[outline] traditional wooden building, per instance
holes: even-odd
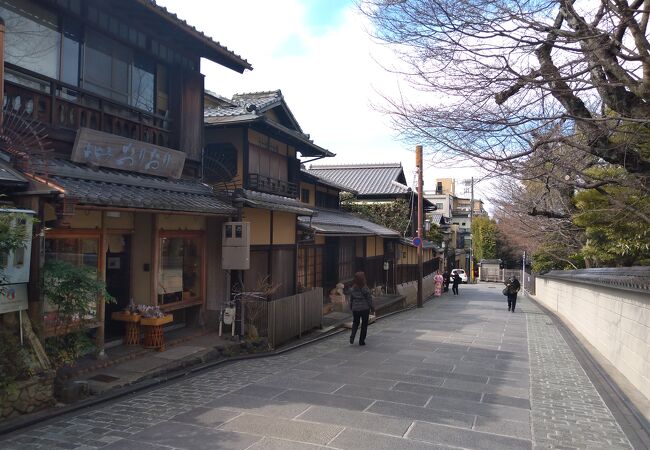
[[[339,283],[350,283],[356,271],[365,271],[369,287],[388,286],[394,292],[395,249],[399,240],[399,233],[353,214],[340,210],[340,192],[345,191],[357,194],[354,190],[316,176],[307,171],[301,171],[302,179],[300,184],[302,200],[317,212],[313,217],[299,217],[299,246],[297,279],[300,288],[309,288],[315,286],[324,286],[326,294]]]
[[[244,291],[256,291],[264,279],[276,287],[275,296],[282,297],[296,293],[297,231],[297,217],[311,217],[315,211],[300,200],[300,163],[299,156],[313,159],[334,156],[331,152],[315,144],[302,130],[285,101],[281,90],[265,92],[238,94],[228,99],[212,94],[206,95],[205,126],[206,143],[203,161],[203,179],[217,190],[223,192],[234,193],[241,204],[241,219],[251,223],[250,258],[250,269],[243,272]]]
[[[211,188],[200,181],[203,144],[203,76],[200,72],[201,57],[241,73],[252,66],[245,60],[150,0],[1,0],[0,15],[5,20],[4,63],[5,123],[28,124],[23,131],[44,130],[47,137],[29,148],[5,147],[5,153],[30,181],[31,187],[15,199],[23,206],[39,212],[32,257],[32,280],[38,280],[44,261],[58,259],[95,268],[118,303],[107,309],[99,302],[95,324],[98,344],[102,349],[105,331],[115,335],[119,330],[110,319],[110,310],[123,308],[131,302],[159,306],[174,313],[174,322],[195,322],[203,311],[215,309],[216,301],[227,289],[219,262],[221,223],[235,216],[237,212],[227,200],[217,197]],[[44,303],[37,283],[30,284],[30,313],[34,319],[53,314]]]
[[[390,262],[388,270],[384,277],[389,288],[404,283],[417,279],[418,274],[417,257],[417,247],[413,245],[412,237],[403,237],[402,233],[406,232],[411,236],[415,234],[417,219],[417,195],[406,183],[406,178],[401,163],[373,163],[371,164],[352,164],[332,165],[312,164],[307,172],[318,179],[346,187],[347,191],[356,192],[354,200],[361,203],[388,202],[400,199],[408,201],[412,206],[410,213],[410,220],[411,226],[409,230],[396,230],[396,236],[399,240],[386,242],[386,261]],[[428,241],[424,241],[423,248],[424,276],[433,273],[439,266],[438,255],[442,252],[437,247]],[[423,200],[425,212],[435,211],[436,206],[426,199]]]

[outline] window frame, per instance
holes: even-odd
[[[160,230],[157,237],[156,244],[156,252],[158,255],[154,276],[154,288],[153,290],[154,304],[160,306],[163,310],[168,309],[175,309],[181,307],[197,304],[203,304],[206,297],[206,285],[205,281],[206,273],[206,258],[205,235],[204,231],[186,231]],[[162,249],[162,238],[172,238],[197,239],[197,248],[200,253],[199,260],[199,264],[198,291],[196,296],[187,298],[183,296],[183,289],[181,292],[181,300],[167,303],[163,303],[161,296],[166,294],[160,292],[160,276],[163,262]]]

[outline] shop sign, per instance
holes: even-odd
[[[177,179],[181,177],[185,159],[185,153],[160,146],[86,128],[80,128],[77,134],[71,157],[72,161],[93,165]]]
[[[7,285],[1,286],[0,299],[0,314],[28,309],[27,288],[27,284],[15,284],[11,285]]]

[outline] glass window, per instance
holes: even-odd
[[[165,304],[194,299],[200,296],[201,262],[200,239],[196,237],[164,237],[160,239],[161,259],[159,271],[158,296],[160,304]]]
[[[131,89],[131,105],[150,112],[154,112],[154,91],[155,69],[155,64],[151,61],[144,57],[136,56],[132,70]]]
[[[45,261],[58,260],[64,261],[81,266],[81,265],[97,269],[98,267],[98,239],[93,237],[91,238],[79,238],[75,237],[65,238],[60,238],[45,238]]]
[[[302,189],[301,192],[301,201],[304,203],[309,203],[310,199],[310,191],[307,189]]]
[[[80,46],[81,38],[81,30],[79,25],[68,20],[64,20],[63,27],[64,28],[61,55],[61,81],[71,85],[78,86],[79,80]]]
[[[84,63],[84,87],[103,96],[122,102],[127,104],[129,88],[128,82],[129,78],[129,67],[131,59],[130,51],[125,47],[110,39],[97,33],[89,31],[86,36]]]
[[[59,69],[60,34],[58,30],[58,21],[56,15],[34,4],[19,0],[0,1],[0,14],[6,23],[5,40],[5,61],[51,78],[59,78]]]

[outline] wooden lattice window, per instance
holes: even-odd
[[[213,143],[206,146],[203,159],[203,178],[206,183],[211,183],[229,181],[233,179],[237,174],[237,163],[238,153],[236,148],[231,143]]]

